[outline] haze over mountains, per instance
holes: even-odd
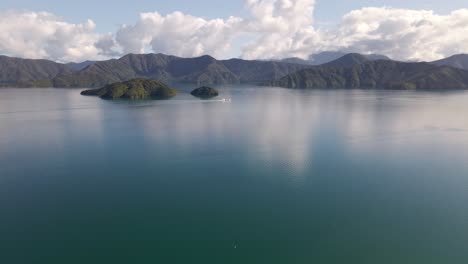
[[[213,84],[230,84],[247,83],[262,84],[269,83],[279,86],[295,88],[339,88],[406,89],[468,89],[468,55],[456,55],[446,59],[428,63],[409,63],[392,61],[386,56],[376,55],[345,54],[338,52],[326,52],[310,56],[309,63],[294,63],[294,59],[279,61],[253,61],[239,59],[217,60],[210,56],[204,56],[193,58],[184,58],[161,54],[129,54],[121,58],[104,61],[88,61],[80,63],[63,64],[45,60],[35,60],[23,59],[0,56],[0,86],[23,87],[80,87],[99,88],[111,83],[120,82],[136,78],[146,78],[161,81],[167,83],[182,82],[200,85]],[[321,62],[318,66],[311,64]],[[338,59],[330,60],[338,56]]]

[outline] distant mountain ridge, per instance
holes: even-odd
[[[63,64],[45,60],[35,60],[23,59],[0,56],[0,86],[23,87],[68,87],[99,88],[109,84],[140,78],[146,78],[170,84],[178,82],[192,83],[197,85],[249,83],[254,84],[263,84],[268,83],[278,86],[294,88],[352,88],[375,89],[468,89],[468,71],[454,67],[465,68],[465,60],[467,55],[458,55],[439,61],[431,63],[406,63],[389,60],[385,57],[364,55],[353,53],[342,56],[336,60],[317,66],[288,62],[244,60],[240,59],[218,60],[210,56],[204,56],[193,58],[184,58],[161,54],[129,54],[117,59],[113,59],[105,61],[90,61],[73,64]]]
[[[355,53],[351,53],[343,56],[333,61],[323,64],[322,64],[318,66],[327,67],[333,67],[337,68],[344,67],[349,67],[369,62],[370,61],[375,61],[375,59],[369,59],[369,57],[361,54]]]
[[[287,58],[280,61],[284,62],[297,63],[301,64],[312,65],[317,66],[326,64],[337,60],[347,55],[352,54],[356,54],[358,53],[349,53],[337,51],[326,51],[315,54],[312,54],[305,60],[297,57]],[[384,55],[376,54],[359,54],[360,55],[368,60],[391,60],[390,58]]]
[[[468,70],[468,54],[457,54],[444,59],[432,62],[430,63],[440,66],[448,66],[456,68]]]
[[[271,82],[271,85],[289,88],[322,89],[392,89],[417,90],[468,89],[468,71],[447,66],[439,66],[428,63],[409,63],[384,60],[369,60],[358,54],[350,54],[330,63],[308,69],[304,69]]]
[[[51,79],[52,79],[59,75],[66,74],[71,74],[72,70],[64,64],[57,63],[52,61],[44,60],[23,59],[4,56],[0,56],[0,86],[15,86],[26,87],[33,86],[48,87],[53,86]]]
[[[231,84],[247,82],[250,83],[258,83],[263,82],[277,78],[307,67],[307,66],[299,64],[261,61],[250,61],[237,59],[225,60],[217,60],[210,56],[204,56],[193,58],[183,58],[161,54],[129,54],[119,59],[97,62],[89,66],[78,72],[58,75],[53,80],[54,86],[59,87],[99,87],[114,82],[118,82],[136,78],[148,78],[168,83],[177,82],[195,83],[199,85],[214,84]]]
[[[88,60],[86,61],[81,62],[75,63],[77,62],[71,62],[66,64],[69,68],[75,71],[79,71],[95,63],[96,63],[96,61],[92,61]]]
[[[128,54],[121,58],[104,61],[88,61],[81,63],[75,63],[63,64],[45,60],[30,60],[8,57],[4,56],[0,57],[0,86],[31,87],[35,86],[42,87],[101,87],[108,84],[138,78],[147,78],[168,83],[177,82],[195,83],[199,85],[212,84],[233,84],[246,82],[251,83],[259,83],[272,80],[307,67],[306,65],[299,64],[263,61],[253,61],[237,59],[225,60],[217,60],[209,55],[193,58],[182,58],[174,56],[161,54]]]

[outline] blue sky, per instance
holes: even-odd
[[[17,57],[50,59],[62,62],[116,58],[128,53],[162,53],[185,57],[194,57],[208,54],[220,58],[240,57],[247,59],[277,59],[289,57],[307,58],[310,54],[326,51],[335,51],[384,54],[394,59],[420,61],[436,60],[455,54],[468,52],[468,0],[246,0],[221,1],[217,0],[158,0],[106,1],[92,0],[68,1],[65,5],[63,0],[0,0],[0,54]]]
[[[150,1],[146,0],[117,1],[91,0],[69,1],[65,4],[63,0],[1,0],[0,9],[5,10],[12,9],[34,11],[47,11],[59,16],[70,22],[79,23],[87,19],[92,19],[97,25],[96,31],[107,32],[115,31],[122,24],[130,24],[136,21],[140,13],[157,11],[162,14],[166,14],[176,11],[181,11],[187,14],[208,18],[225,18],[231,16],[243,16],[247,13],[244,7],[244,0],[231,0],[227,1],[211,0],[154,0]],[[316,22],[320,25],[326,25],[338,23],[342,16],[351,10],[369,6],[378,7],[385,6],[410,9],[429,9],[441,14],[446,14],[455,9],[468,8],[468,2],[464,0],[449,0],[445,1],[435,0],[318,0],[314,11]]]

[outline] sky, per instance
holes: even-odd
[[[458,53],[468,53],[468,4],[465,0],[427,1],[417,0],[340,0],[238,0],[222,1],[210,0],[96,1],[86,0],[65,2],[57,0],[1,0],[0,5],[0,54],[28,58],[43,58],[62,62],[107,59],[121,56],[127,53],[163,53],[187,57],[192,57],[207,54],[220,58],[240,57],[248,59],[264,59],[294,57],[306,58],[313,53],[334,50],[367,53],[378,53],[402,60],[434,60]]]

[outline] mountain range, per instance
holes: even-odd
[[[348,54],[338,60],[316,67],[301,70],[283,77],[269,83],[270,85],[291,88],[327,89],[325,88],[342,89],[356,88],[363,89],[389,89],[422,90],[459,89],[468,89],[468,71],[448,66],[440,66],[430,63],[416,63],[400,62],[388,60],[371,60],[359,54]]]
[[[322,65],[339,59],[350,53],[348,53],[337,51],[326,51],[318,53],[309,55],[308,59],[303,59],[295,57],[282,59],[281,61],[284,62],[296,63],[310,65]],[[376,54],[360,54],[369,60],[391,60],[390,58],[384,55]]]
[[[338,52],[329,52],[310,56],[312,62],[326,62],[319,65],[300,63],[296,60],[272,61],[244,60],[240,59],[218,60],[210,56],[204,56],[193,58],[184,58],[161,54],[129,54],[117,59],[102,61],[90,61],[64,64],[46,60],[32,60],[0,56],[0,86],[23,87],[76,87],[99,88],[112,83],[125,81],[137,78],[145,78],[170,83],[185,82],[199,85],[251,83],[256,84],[271,84],[279,86],[297,88],[372,88],[399,89],[438,89],[442,88],[459,89],[468,89],[468,55],[456,55],[443,60],[426,63],[409,63],[393,61],[382,55],[372,55],[346,54],[334,60],[328,60],[342,54]]]
[[[157,80],[168,83],[178,82],[195,83],[201,85],[214,84],[260,83],[273,80],[307,67],[306,65],[268,61],[250,61],[238,59],[224,60],[217,60],[210,56],[204,56],[193,58],[183,58],[161,54],[128,54],[119,59],[113,59],[105,61],[89,62],[87,66],[72,64],[63,64],[42,60],[28,60],[6,57],[0,57],[0,85],[5,86],[38,87],[101,87],[108,84],[138,78],[145,78]]]
[[[70,74],[74,71],[66,65],[46,60],[35,60],[15,58],[4,56],[0,56],[0,86],[12,86],[16,87],[31,86],[51,86],[50,80],[57,76]]]
[[[432,62],[432,64],[434,64],[440,66],[450,66],[456,68],[468,70],[468,54],[457,54],[459,55],[454,55],[450,57],[440,60]]]
[[[97,62],[98,61],[94,61],[86,60],[86,61],[75,63],[77,62],[71,62],[66,64],[69,68],[75,71],[79,71]]]

